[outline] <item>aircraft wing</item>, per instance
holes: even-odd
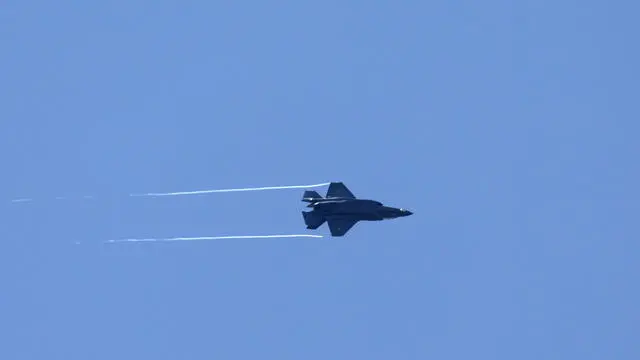
[[[350,198],[354,199],[356,198],[346,186],[341,182],[332,182],[329,186],[326,197],[328,198],[333,197],[337,197]]]
[[[342,236],[348,232],[359,220],[345,219],[329,219],[327,222],[330,229],[331,235],[337,237]]]

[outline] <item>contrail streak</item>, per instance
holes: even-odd
[[[315,184],[307,185],[299,185],[277,186],[261,187],[245,188],[223,189],[193,191],[181,192],[159,193],[133,194],[130,194],[130,196],[146,196],[150,197],[161,196],[173,196],[186,195],[203,194],[212,193],[231,192],[254,191],[284,189],[307,188],[319,187],[331,184],[328,182],[326,183]]]
[[[181,241],[197,241],[210,240],[233,239],[249,239],[272,238],[299,238],[303,237],[310,238],[322,238],[322,235],[298,234],[292,234],[288,235],[253,235],[231,236],[200,237],[185,237],[163,238],[143,238],[139,239],[131,238],[127,239],[109,240],[105,243],[133,242],[158,242]]]
[[[15,203],[28,202],[32,202],[35,200],[31,198],[20,198],[18,199],[10,200],[10,202]],[[52,199],[56,200],[73,200],[74,198],[60,196],[58,196]],[[88,195],[80,197],[83,199],[92,199],[95,197]]]
[[[131,197],[148,197],[173,196],[203,194],[214,193],[233,192],[256,191],[268,190],[285,189],[307,188],[311,188],[325,186],[330,184],[330,182],[326,182],[326,183],[303,185],[270,186],[266,187],[240,188],[203,190],[195,191],[160,193],[130,194],[128,195]],[[27,202],[31,202],[35,200],[31,198],[21,198],[9,201],[13,203]],[[73,198],[59,196],[54,198],[57,200],[68,200]],[[83,199],[93,199],[94,196],[87,195],[80,197]]]

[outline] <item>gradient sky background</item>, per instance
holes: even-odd
[[[0,359],[23,359],[640,359],[639,263],[638,79],[637,2],[556,1],[250,1],[76,1],[4,1],[0,10],[0,159],[2,163],[0,218]],[[345,238],[241,240],[104,245],[111,238],[307,233],[300,214],[302,189],[161,198],[130,198],[127,194],[257,186],[310,184],[343,180],[355,194],[413,210],[414,216],[385,222],[357,224]],[[29,203],[10,203],[21,196],[35,199]]]

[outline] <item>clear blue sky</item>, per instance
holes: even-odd
[[[639,166],[637,6],[635,2],[562,1],[252,1],[74,1],[4,1],[0,11],[0,159],[2,163],[0,216],[0,359],[520,359],[640,359],[638,265]],[[414,216],[385,222],[357,224],[345,238],[242,240],[104,245],[111,238],[303,233],[301,189],[151,199],[127,197],[130,193],[318,183],[343,180],[355,194],[413,210]],[[20,196],[34,198],[32,203],[9,203]]]

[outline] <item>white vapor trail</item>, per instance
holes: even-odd
[[[212,193],[231,192],[254,191],[284,189],[309,188],[325,186],[331,184],[328,182],[326,183],[315,184],[307,185],[297,185],[277,186],[261,187],[245,188],[223,189],[193,191],[181,192],[159,193],[133,194],[130,194],[130,196],[146,196],[150,197],[161,196],[173,196],[186,195],[203,194]]]
[[[29,202],[33,202],[35,200],[31,198],[20,198],[18,199],[10,200],[10,202],[15,203]],[[74,198],[65,197],[61,196],[58,196],[53,199],[58,200],[73,200]],[[87,195],[80,198],[85,199],[92,199],[95,197]]]
[[[133,242],[158,242],[181,241],[195,241],[210,240],[233,239],[249,239],[272,238],[298,238],[302,237],[313,238],[322,238],[322,235],[298,234],[291,234],[289,235],[252,235],[230,236],[199,237],[185,237],[163,238],[145,238],[139,239],[131,238],[127,239],[111,240],[106,241],[106,243]]]
[[[297,185],[275,186],[262,187],[244,188],[218,189],[194,191],[179,192],[161,193],[131,194],[128,196],[135,197],[147,197],[170,196],[189,195],[213,193],[234,192],[255,191],[283,189],[311,188],[325,186],[330,184],[330,181],[325,183],[307,185]],[[20,198],[9,201],[13,203],[30,202],[35,200],[31,198]],[[54,200],[68,200],[73,198],[57,196]],[[82,197],[82,199],[94,199],[94,196],[87,195]]]

